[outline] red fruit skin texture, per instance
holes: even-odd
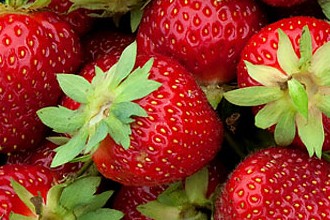
[[[128,186],[122,185],[117,193],[114,198],[112,208],[122,211],[125,215],[122,220],[152,220],[139,212],[136,208],[139,205],[144,204],[148,202],[156,200],[161,193],[167,189],[168,185],[164,184],[165,185],[147,186]],[[208,189],[206,197],[209,198],[213,194],[220,183],[223,183],[227,175],[227,171],[223,164],[212,160],[212,164],[208,165],[209,176]]]
[[[164,55],[170,56],[177,60],[191,72],[192,72],[200,84],[219,84],[229,82],[236,78],[236,67],[240,53],[247,40],[263,26],[266,22],[263,12],[255,0],[232,0],[216,1],[212,0],[200,1],[185,1],[181,0],[167,1],[155,0],[145,10],[144,15],[139,28],[137,36],[138,47],[140,52],[160,53]]]
[[[44,167],[51,170],[54,174],[54,177],[59,181],[63,180],[68,177],[75,174],[82,166],[84,164],[77,162],[71,163],[67,163],[57,167],[51,168],[51,164],[55,154],[54,148],[55,149],[59,146],[49,141],[44,140],[41,145],[32,151],[23,151],[15,153],[9,155],[7,160],[7,164],[22,164],[43,166]]]
[[[329,207],[330,203],[330,166],[329,162],[312,157],[300,149],[277,147],[272,147],[252,154],[239,164],[233,172],[217,198],[215,208],[214,220],[237,220],[248,219],[255,220],[286,219],[290,220],[301,219],[329,219],[330,213]]]
[[[46,129],[37,116],[36,111],[43,107],[56,104],[61,94],[61,91],[57,82],[55,73],[67,73],[75,71],[80,64],[81,55],[80,42],[78,38],[69,26],[53,13],[49,12],[36,12],[32,14],[16,13],[1,13],[0,20],[0,96],[1,103],[0,116],[1,125],[0,130],[0,151],[5,153],[35,147],[44,136]]]
[[[317,48],[318,48],[330,40],[330,24],[324,20],[314,18],[305,16],[298,16],[290,18],[285,18],[266,26],[258,33],[251,38],[242,51],[241,57],[237,69],[237,80],[239,87],[259,86],[261,84],[254,80],[249,76],[244,63],[244,60],[248,61],[254,64],[260,64],[270,66],[281,69],[278,62],[276,53],[277,53],[278,38],[277,29],[280,28],[288,35],[298,56],[299,56],[299,41],[302,32],[302,28],[306,25],[308,25],[312,38],[313,54]],[[325,138],[323,148],[323,150],[330,150],[330,119],[323,115],[323,123],[325,134]],[[298,136],[294,140],[294,144],[303,148],[306,148]],[[255,115],[261,107],[255,107],[253,111]],[[272,127],[270,131],[274,131]]]
[[[276,7],[290,7],[304,3],[307,0],[289,0],[291,1],[285,0],[261,0],[265,3],[271,6]]]
[[[190,175],[203,167],[213,159],[221,147],[223,136],[223,127],[222,123],[214,111],[207,102],[205,95],[194,79],[181,65],[170,58],[158,55],[153,57],[154,61],[154,65],[151,69],[149,78],[163,84],[160,88],[142,99],[135,101],[148,112],[148,117],[139,117],[131,125],[132,130],[130,147],[127,151],[121,146],[115,144],[113,140],[109,137],[102,141],[99,148],[93,155],[93,159],[99,171],[106,177],[125,185],[130,185],[141,186],[145,185],[152,186],[177,181]],[[145,55],[141,55],[137,57],[136,66],[142,66],[150,57]]]
[[[96,30],[87,35],[83,38],[82,42],[84,46],[84,59],[88,62],[95,60],[105,55],[109,55],[111,54],[116,56],[120,56],[123,50],[131,43],[136,39],[134,34],[125,33],[115,30]]]
[[[18,197],[10,184],[10,180],[13,179],[20,183],[22,185],[30,192],[34,195],[40,194],[45,201],[47,194],[48,190],[52,187],[54,183],[54,178],[52,172],[43,167],[38,166],[26,165],[5,165],[0,167],[0,211],[2,220],[9,220],[9,216],[11,212],[27,216],[36,217],[26,206]]]

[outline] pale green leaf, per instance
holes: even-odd
[[[122,53],[117,63],[116,71],[115,72],[112,76],[111,89],[115,88],[130,74],[134,67],[136,59],[137,49],[137,45],[135,40],[134,42],[127,46]]]
[[[28,191],[25,187],[15,180],[13,179],[10,180],[10,181],[13,188],[15,192],[22,202],[34,213],[35,211],[35,207],[33,203],[32,203],[30,199],[35,196],[37,196],[38,195],[34,195]]]
[[[241,106],[256,106],[268,103],[279,99],[283,97],[284,93],[280,88],[276,87],[254,86],[253,87],[249,87],[232,90],[224,93],[224,98],[228,100],[230,102],[236,105]]]
[[[329,57],[330,51],[330,42],[326,42],[326,43],[317,49],[312,57],[311,62],[310,72],[315,75],[318,79],[318,83],[321,85],[325,85],[330,86],[330,76],[329,78],[330,70],[330,55]]]
[[[186,192],[183,187],[183,185],[181,181],[180,181],[169,185],[169,187],[159,195],[157,199],[160,203],[170,206],[176,207],[181,206],[188,203],[189,201]]]
[[[181,211],[179,207],[171,206],[169,206],[165,204],[163,204],[158,201],[152,201],[145,204],[139,205],[137,206],[137,210],[145,216],[146,216],[152,219],[159,220],[178,220],[182,219],[181,215]]]
[[[77,220],[119,220],[123,218],[124,216],[124,214],[120,211],[112,209],[104,208],[97,210],[78,217]]]
[[[112,138],[116,143],[116,144],[121,145],[124,149],[128,149],[130,145],[130,138],[131,130],[130,125],[122,122],[112,114],[110,114],[108,118],[105,120],[108,126],[108,132]]]
[[[108,127],[106,123],[107,122],[101,121],[100,122],[96,124],[91,128],[89,130],[89,135],[85,150],[84,151],[85,154],[90,152],[97,148],[101,141],[105,139],[108,134]],[[90,130],[93,129],[93,131]]]
[[[299,72],[299,59],[297,55],[294,50],[293,46],[290,39],[289,38],[281,29],[278,29],[279,40],[278,45],[277,56],[278,62],[283,71],[288,75]]]
[[[113,191],[103,191],[105,192],[94,194],[94,195],[89,201],[89,202],[75,209],[75,215],[80,216],[90,212],[95,211],[105,206],[109,199],[113,193]]]
[[[280,119],[281,114],[285,111],[287,111],[289,106],[287,104],[286,99],[280,99],[273,102],[271,102],[267,104],[260,110],[258,112],[255,117],[255,123],[256,127],[263,129],[269,128],[274,125],[277,124]]]
[[[292,79],[288,81],[288,86],[289,94],[297,112],[298,112],[303,116],[306,118],[308,117],[308,96],[306,91],[303,85],[297,80],[293,78]]]
[[[126,79],[126,80],[121,83],[116,90],[116,97],[115,102],[124,102],[136,100],[144,97],[151,93],[159,88],[162,84],[157,82],[153,80],[148,79],[153,62],[153,59],[151,59],[141,68],[136,68]]]
[[[52,161],[51,166],[52,167],[56,167],[69,162],[72,160],[82,152],[85,147],[88,135],[86,129],[82,129],[65,144],[55,149],[56,153]]]
[[[325,137],[322,119],[322,114],[317,108],[313,107],[309,109],[309,115],[307,120],[299,115],[297,117],[297,123],[298,133],[300,138],[306,147],[310,156],[313,156],[314,154],[319,158],[321,158],[322,154],[322,149]]]
[[[66,108],[62,106],[57,106],[59,107],[46,107],[41,109],[37,111],[37,114],[41,121],[46,125],[51,128],[56,132],[61,133],[68,133],[73,132],[77,130],[84,125],[85,118],[83,114],[84,113],[77,111],[79,110],[71,110]]]
[[[295,111],[286,111],[281,115],[277,124],[275,128],[274,137],[276,143],[281,146],[287,146],[291,144],[296,134],[295,115],[296,115]]]
[[[313,50],[312,46],[312,42],[311,35],[309,29],[307,25],[306,24],[303,28],[302,34],[300,40],[300,56],[301,56],[299,61],[300,71],[304,72],[308,71],[308,70],[310,66],[312,55]]]
[[[120,103],[114,103],[111,107],[110,109],[113,115],[117,118],[122,122],[128,124],[128,123],[132,123],[134,121],[131,117],[133,116],[146,117],[148,116],[147,112],[141,106],[136,103],[132,102],[122,102]]]
[[[330,17],[330,0],[318,0],[319,5],[320,5],[322,10],[324,14],[327,18],[329,21]]]
[[[73,210],[78,207],[84,205],[89,204],[93,197],[101,181],[101,178],[96,176],[92,176],[88,177],[85,177],[77,179],[63,189],[60,199],[60,205],[64,207],[68,210]]]
[[[279,87],[281,84],[286,82],[288,78],[288,76],[286,75],[277,68],[269,66],[263,65],[256,65],[251,63],[247,61],[244,61],[245,65],[246,65],[249,76],[262,85],[269,87]]]
[[[209,201],[207,200],[206,196],[208,187],[209,179],[208,170],[205,166],[205,168],[203,168],[197,172],[190,176],[185,179],[185,191],[189,201],[192,204],[198,204],[202,206]]]
[[[90,83],[83,77],[79,75],[71,74],[57,74],[57,79],[61,88],[65,94],[71,98],[72,99],[80,103],[87,103],[87,95],[91,89],[92,88]]]
[[[318,95],[316,96],[315,97],[316,101],[317,100],[316,104],[319,110],[328,117],[330,118],[330,95]]]
[[[11,212],[9,216],[9,220],[36,220],[36,218],[34,217],[25,216],[20,214],[18,214]]]
[[[143,12],[143,10],[139,9],[135,9],[130,11],[130,24],[132,33],[133,33],[137,30],[142,18]]]

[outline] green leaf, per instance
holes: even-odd
[[[232,90],[224,93],[224,98],[226,99],[230,102],[236,105],[241,106],[256,106],[268,103],[279,99],[283,97],[284,93],[280,88],[276,87],[254,86],[253,87],[249,87],[238,89]]]
[[[175,182],[177,183],[170,184],[168,188],[159,195],[157,199],[160,203],[170,206],[176,207],[181,206],[188,203],[190,201],[189,200],[183,186],[182,182]]]
[[[143,11],[140,9],[135,9],[130,11],[130,24],[132,33],[133,33],[137,30],[140,23],[142,19]]]
[[[69,133],[73,132],[77,130],[84,125],[85,117],[82,112],[80,112],[76,110],[71,110],[62,106],[57,106],[59,107],[46,107],[41,109],[37,111],[37,114],[41,121],[46,125],[51,128],[56,132],[61,133]]]
[[[34,195],[28,191],[25,187],[15,180],[13,179],[10,180],[13,189],[20,199],[29,209],[31,211],[34,213],[35,213],[35,207],[33,203],[32,203],[30,199],[34,197],[36,195]]]
[[[318,0],[318,2],[321,7],[324,14],[327,18],[328,19],[330,19],[330,0]]]
[[[263,129],[269,128],[274,125],[278,123],[280,117],[283,112],[288,110],[287,107],[287,103],[285,99],[280,99],[273,102],[268,103],[260,110],[258,112],[255,117],[255,123],[256,127]]]
[[[311,107],[309,111],[308,121],[306,118],[299,116],[298,114],[296,124],[297,122],[298,133],[300,138],[306,147],[310,156],[313,156],[315,153],[318,158],[321,158],[322,154],[322,149],[325,137],[322,119],[322,114],[317,108],[313,107]]]
[[[177,207],[173,206],[169,206],[165,204],[163,204],[158,201],[153,201],[137,206],[137,210],[143,214],[143,215],[156,220],[178,220],[182,219],[181,216],[181,210]]]
[[[308,116],[308,96],[306,91],[303,85],[297,80],[293,78],[292,79],[288,81],[288,84],[289,94],[294,105],[296,110],[304,117],[307,118]]]
[[[162,85],[161,83],[151,80],[148,79],[153,62],[153,59],[151,59],[142,67],[144,68],[136,68],[126,79],[126,80],[121,83],[116,90],[116,97],[115,102],[123,102],[136,100],[144,97],[156,90]]]
[[[205,167],[200,170],[194,174],[190,176],[185,179],[185,188],[186,194],[190,203],[195,204],[201,205],[202,206],[209,201],[206,197],[208,186],[209,180],[208,169]]]
[[[330,76],[329,78],[330,70],[330,55],[329,57],[330,51],[330,42],[326,42],[326,43],[317,49],[312,57],[311,62],[310,72],[318,78],[317,84],[318,83],[324,86],[330,86]]]
[[[65,187],[62,192],[60,199],[60,205],[64,207],[68,210],[73,210],[79,206],[89,204],[93,197],[99,185],[100,185],[101,179],[100,177],[92,176],[90,177],[84,177],[76,180],[72,183]]]
[[[85,147],[88,135],[86,129],[82,129],[65,144],[55,149],[56,153],[52,161],[51,166],[52,167],[56,167],[71,161],[72,160],[82,152]]]
[[[317,94],[315,97],[317,108],[324,114],[328,117],[330,118],[330,95],[323,95]]]
[[[114,116],[123,123],[126,124],[132,123],[134,121],[131,117],[133,116],[146,117],[148,116],[147,112],[139,105],[137,103],[131,102],[122,102],[120,103],[114,103],[111,107],[111,111]]]
[[[272,66],[260,65],[255,65],[247,61],[244,61],[245,65],[246,65],[249,76],[262,85],[269,87],[279,87],[281,84],[286,82],[288,78],[288,76],[286,75],[277,68],[271,67]]]
[[[125,48],[121,55],[117,64],[116,70],[114,74],[111,74],[112,80],[110,89],[114,89],[115,88],[130,74],[134,67],[136,59],[137,50],[137,46],[136,41],[135,41]]]
[[[113,193],[113,191],[106,191],[99,194],[95,194],[87,204],[83,204],[83,205],[75,209],[75,215],[78,216],[82,216],[87,213],[95,211],[105,206],[107,202]]]
[[[302,34],[300,40],[300,53],[301,57],[299,61],[300,70],[301,72],[305,72],[308,71],[309,68],[311,63],[312,53],[312,42],[311,35],[309,29],[307,25],[306,24],[303,28]]]
[[[30,217],[19,214],[18,214],[11,212],[9,216],[9,220],[36,220],[36,218],[34,217]]]
[[[99,209],[93,212],[90,212],[82,216],[80,216],[76,219],[79,220],[94,220],[92,219],[99,220],[119,220],[123,218],[124,216],[124,214],[120,211],[112,209],[104,208],[100,209]]]
[[[278,29],[279,40],[278,45],[277,56],[278,62],[283,71],[288,75],[299,72],[299,59],[297,55],[294,50],[293,46],[288,36],[280,29]]]
[[[108,132],[112,138],[116,143],[116,144],[121,145],[124,149],[128,149],[130,145],[130,139],[131,129],[129,124],[126,124],[121,121],[112,114],[110,114],[108,118],[105,120],[108,126]]]
[[[83,104],[87,103],[87,95],[92,88],[90,83],[83,77],[79,75],[69,74],[57,74],[57,79],[61,88],[65,94],[71,98],[72,99],[78,102]]]
[[[286,111],[281,115],[277,124],[275,128],[274,137],[276,143],[281,146],[287,146],[292,143],[293,140],[296,134],[295,115],[296,115],[295,111]]]
[[[108,127],[106,123],[107,122],[101,121],[100,122],[96,124],[91,128],[89,130],[89,136],[87,144],[85,150],[85,154],[90,152],[97,147],[100,142],[105,139],[108,134]],[[90,130],[93,128],[93,131]]]

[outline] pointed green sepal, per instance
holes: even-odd
[[[57,74],[57,79],[62,90],[66,95],[75,101],[83,104],[87,103],[87,95],[90,91],[92,88],[91,84],[83,77],[79,75],[69,74]]]
[[[294,50],[293,46],[288,36],[280,29],[278,29],[278,33],[279,37],[277,55],[278,62],[283,71],[288,75],[299,72],[299,59],[297,55]]]
[[[9,220],[37,220],[37,218],[33,217],[26,216],[18,214],[11,212],[9,216]]]
[[[293,141],[296,134],[295,115],[296,115],[295,111],[287,111],[285,112],[284,112],[280,115],[279,120],[275,128],[274,137],[276,144],[282,146],[286,146],[290,145]]]
[[[74,132],[81,128],[83,125],[85,121],[85,116],[83,113],[76,110],[71,110],[62,106],[57,106],[59,107],[46,107],[41,109],[37,111],[37,114],[40,119],[44,124],[53,129],[54,132],[61,133],[69,133]]]
[[[186,194],[190,203],[194,204],[203,205],[210,202],[206,197],[208,186],[209,180],[208,169],[205,167],[202,169],[190,176],[185,179],[185,187]]]
[[[330,76],[329,78],[330,70],[330,55],[329,57],[330,51],[330,42],[326,42],[325,44],[318,48],[315,52],[312,57],[311,62],[310,72],[317,77],[317,83],[318,83],[322,86],[330,86]]]
[[[247,87],[239,89],[232,90],[224,93],[224,98],[228,100],[230,102],[236,105],[241,106],[256,106],[268,103],[279,99],[283,97],[284,93],[280,88],[276,87],[254,86],[252,87]]]
[[[316,104],[319,110],[328,117],[330,118],[330,95],[323,95],[319,94],[314,97],[318,100],[317,101]]]
[[[288,81],[288,86],[289,94],[291,98],[292,102],[295,107],[296,111],[306,118],[308,117],[308,96],[304,86],[297,80],[293,78]]]
[[[170,184],[170,186],[163,192],[158,196],[157,200],[161,203],[166,205],[175,207],[176,206],[181,206],[188,203],[189,201],[189,200],[183,186],[182,182],[175,182],[177,183]]]
[[[311,64],[312,54],[313,50],[312,45],[312,41],[310,32],[308,27],[307,25],[303,27],[303,29],[299,44],[300,48],[300,57],[301,55],[299,62],[300,70],[301,72],[305,72],[308,71]]]
[[[135,30],[137,30],[140,23],[142,19],[143,14],[143,10],[139,9],[135,9],[135,10],[130,11],[130,22],[131,32],[133,33],[137,31]]]
[[[108,132],[112,138],[116,143],[116,144],[121,145],[124,149],[128,149],[130,145],[130,139],[131,129],[129,124],[124,123],[118,119],[115,115],[111,114],[110,114],[108,118],[104,121],[107,123],[108,127]]]
[[[104,121],[100,121],[99,123],[89,129],[89,135],[86,147],[84,150],[84,154],[88,154],[89,152],[93,152],[98,146],[98,145],[101,141],[105,139],[108,134],[108,126],[106,122]],[[91,131],[92,130],[94,131]]]
[[[13,179],[10,180],[10,181],[13,188],[15,192],[22,202],[34,213],[35,213],[36,209],[35,205],[31,202],[31,198],[38,195],[34,195],[29,192],[25,187],[15,180]]]
[[[77,220],[94,220],[92,219],[99,220],[119,220],[123,218],[125,214],[120,211],[112,209],[106,208],[101,208],[99,209],[88,213],[78,217]]]
[[[319,158],[321,158],[322,154],[322,149],[325,137],[322,119],[322,114],[317,108],[314,107],[310,108],[309,112],[308,121],[306,118],[302,117],[299,115],[297,115],[297,119],[296,121],[298,130],[298,134],[300,138],[306,147],[310,156],[313,156],[314,154]]]
[[[168,219],[174,220],[178,220],[183,219],[179,216],[181,216],[181,210],[177,207],[164,204],[158,201],[152,201],[138,206],[137,205],[137,210],[143,214],[143,215],[156,220],[170,220]]]
[[[77,134],[70,139],[67,143],[55,149],[56,153],[52,161],[51,166],[52,167],[56,167],[64,164],[69,162],[79,155],[83,150],[85,147],[88,135],[86,129],[81,129],[78,134]]]
[[[277,87],[286,82],[288,78],[288,76],[286,75],[277,68],[271,67],[272,66],[260,65],[256,65],[251,63],[247,61],[244,61],[245,65],[246,65],[249,76],[253,79],[261,84],[261,85],[269,87]]]

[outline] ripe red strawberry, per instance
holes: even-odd
[[[116,194],[112,203],[112,208],[122,211],[125,215],[123,220],[135,219],[144,220],[152,219],[150,215],[148,217],[144,214],[157,214],[163,216],[163,217],[171,213],[172,214],[171,219],[183,219],[183,216],[190,211],[195,210],[192,215],[195,216],[203,213],[206,214],[210,214],[212,205],[211,205],[213,197],[220,184],[224,182],[227,177],[227,171],[221,163],[214,161],[207,168],[196,173],[184,181],[170,185],[144,186],[122,186]],[[165,198],[165,197],[171,199],[166,202],[173,201],[173,206],[162,204],[162,197]],[[169,194],[176,195],[180,193],[181,197],[180,198],[184,205],[180,202],[178,202],[178,198],[174,198]],[[153,204],[163,205],[163,209],[154,209]],[[193,188],[188,188],[192,186],[196,186]],[[188,187],[184,186],[188,183]],[[140,212],[141,208],[143,213]]]
[[[78,162],[74,163],[68,163],[58,167],[51,168],[51,163],[55,154],[54,149],[59,146],[47,140],[44,140],[40,146],[33,150],[28,151],[24,151],[13,153],[9,155],[7,160],[7,164],[38,165],[49,169],[53,172],[56,179],[60,181],[69,177],[73,175],[80,170],[83,164]]]
[[[235,79],[236,67],[240,53],[247,40],[265,24],[265,20],[263,12],[255,0],[232,0],[216,1],[212,0],[184,1],[177,0],[171,1],[154,0],[145,9],[142,20],[139,27],[137,38],[138,45],[141,52],[147,52],[158,53],[172,57],[177,60],[191,72],[192,72],[201,85],[220,84],[229,82]]]
[[[86,62],[90,62],[104,56],[104,55],[111,54],[119,57],[124,49],[135,40],[135,35],[126,33],[116,30],[107,30],[101,29],[103,30],[99,30],[93,31],[87,35],[83,38],[82,43],[84,46],[84,55]]]
[[[111,191],[106,191],[96,194],[96,191],[100,183],[101,178],[94,176],[85,176],[59,184],[53,177],[53,172],[41,166],[23,165],[5,165],[0,167],[0,211],[2,220],[27,219],[35,220],[42,219],[91,219],[95,218],[119,220],[124,215],[119,211],[103,208],[112,193]]]
[[[191,75],[178,63],[168,57],[140,55],[135,58],[137,44],[133,43],[126,49],[116,65],[104,73],[100,68],[96,68],[96,75],[90,84],[82,77],[66,75],[59,75],[60,84],[68,96],[84,104],[75,111],[69,110],[62,107],[51,107],[40,110],[38,114],[45,124],[53,128],[56,132],[60,131],[73,136],[69,142],[59,147],[53,161],[53,167],[69,161],[81,154],[91,156],[102,175],[126,185],[154,185],[177,181],[195,172],[208,163],[216,154],[221,146],[223,131],[222,123],[214,111],[208,103],[204,94]],[[69,90],[73,87],[82,89],[79,90]],[[134,65],[138,67],[132,72]]]
[[[327,219],[330,215],[330,211],[328,207],[330,195],[330,163],[310,156],[304,151],[300,149],[293,149],[281,147],[273,147],[253,153],[238,165],[223,188],[222,193],[217,197],[214,220],[269,219]]]
[[[323,150],[328,150],[330,145],[329,133],[330,129],[330,115],[328,101],[329,77],[326,71],[330,68],[328,60],[330,32],[330,24],[326,21],[310,17],[301,16],[283,19],[265,27],[257,34],[253,36],[243,50],[241,59],[238,68],[238,83],[241,89],[231,91],[223,95],[233,104],[248,106],[257,106],[255,121],[256,126],[264,129],[269,127],[274,133],[275,140],[280,146],[287,145],[293,142],[302,147],[307,149],[310,155],[316,154],[320,158]]]
[[[77,36],[66,22],[64,22],[55,14],[51,12],[31,12],[8,9],[8,11],[4,10],[0,17],[0,25],[1,29],[0,34],[1,47],[0,54],[0,86],[1,90],[0,97],[1,104],[0,117],[1,124],[0,131],[0,152],[9,152],[31,148],[37,146],[44,137],[46,128],[37,117],[36,111],[43,107],[56,104],[61,94],[61,91],[56,80],[56,73],[65,73],[74,72],[80,64],[81,59],[80,42]]]
[[[11,212],[15,212],[17,214],[34,217],[33,213],[20,199],[15,192],[11,185],[11,179],[13,179],[21,184],[31,193],[36,196],[40,195],[44,201],[48,191],[52,186],[55,182],[55,180],[52,172],[44,168],[39,166],[23,165],[5,165],[0,167],[0,218],[3,220],[8,220]]]
[[[261,0],[264,2],[269,5],[273,6],[274,7],[290,7],[304,3],[307,0],[293,0],[289,1],[285,0]]]

